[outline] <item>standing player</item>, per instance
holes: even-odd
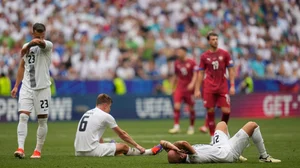
[[[214,137],[214,143],[209,145],[201,144],[191,145],[186,141],[178,141],[173,144],[165,140],[161,140],[160,143],[163,147],[168,153],[168,159],[169,163],[231,163],[237,161],[243,152],[244,149],[248,146],[250,136],[259,153],[259,162],[267,162],[278,163],[282,161],[274,158],[273,158],[267,153],[259,126],[254,122],[249,122],[244,125],[232,138],[229,138],[227,124],[223,121],[218,123]]]
[[[129,156],[146,155],[155,155],[162,151],[162,146],[160,145],[156,146],[151,149],[146,150],[138,144],[128,135],[126,131],[122,130],[117,124],[114,118],[109,114],[111,109],[112,99],[108,95],[104,94],[100,94],[97,98],[96,103],[96,107],[86,112],[79,121],[74,145],[75,149],[75,156],[92,156],[96,157],[111,156],[122,154]],[[135,147],[136,148],[130,148],[127,144],[123,143],[103,143],[103,139],[102,137],[107,127],[113,129],[114,131],[121,139]]]
[[[51,63],[51,54],[53,45],[50,41],[44,40],[45,33],[46,29],[44,25],[40,23],[35,23],[32,30],[33,40],[28,43],[24,44],[21,53],[22,58],[19,66],[18,71],[16,82],[11,94],[15,98],[18,91],[19,86],[22,80],[22,84],[19,95],[19,123],[17,128],[18,142],[18,149],[14,152],[15,157],[21,158],[25,157],[24,149],[24,145],[27,134],[27,125],[30,113],[34,111],[37,115],[38,121],[37,138],[37,142],[36,147],[31,158],[41,158],[41,152],[47,133],[48,129],[47,124],[49,108],[51,97],[50,85],[51,85],[50,77],[49,72],[49,67]]]
[[[214,110],[216,106],[221,107],[222,115],[222,121],[228,123],[230,112],[230,98],[228,94],[228,87],[226,75],[226,68],[228,68],[230,82],[230,86],[229,95],[235,95],[234,78],[234,71],[233,62],[228,52],[222,49],[218,48],[218,36],[215,32],[211,32],[206,36],[210,46],[209,50],[202,54],[200,61],[199,70],[196,82],[195,90],[194,94],[195,98],[200,98],[201,94],[200,90],[202,82],[204,79],[203,90],[203,103],[207,110],[207,121],[212,141],[215,129]]]
[[[174,105],[174,127],[168,131],[172,134],[181,132],[180,131],[180,127],[179,123],[180,117],[180,112],[181,102],[183,101],[187,104],[188,104],[190,115],[190,125],[188,129],[187,134],[194,134],[194,126],[195,116],[194,105],[194,101],[192,97],[197,75],[195,71],[196,67],[196,64],[194,60],[187,58],[187,49],[184,47],[180,47],[177,51],[178,58],[175,62],[175,72],[176,78],[174,84],[175,82],[176,89],[173,95]]]

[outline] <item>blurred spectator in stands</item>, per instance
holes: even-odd
[[[146,73],[149,78],[150,79],[155,80],[160,79],[160,75],[156,67],[156,65],[154,61],[152,60],[153,61],[148,61],[147,64]]]
[[[14,40],[10,35],[10,34],[9,30],[5,30],[0,37],[0,45],[4,45],[4,44],[8,46],[10,50],[12,48],[15,42]]]
[[[174,77],[176,77],[172,74],[169,74],[162,82],[162,90],[164,94],[168,95],[172,95],[173,91],[173,89],[176,87],[172,85],[176,82],[174,82]]]
[[[253,71],[253,76],[256,78],[261,79],[265,77],[265,66],[262,59],[260,55],[257,55],[255,59],[255,61],[254,59],[251,63],[251,67]]]
[[[52,76],[50,77],[51,83],[50,87],[51,91],[51,96],[56,96],[56,85],[55,81]]]
[[[254,90],[254,85],[252,77],[247,73],[246,74],[245,72],[244,77],[242,81],[239,86],[240,93],[249,94],[253,92]]]
[[[131,65],[130,60],[128,59],[124,59],[119,67],[117,68],[116,73],[117,77],[120,77],[121,79],[128,80],[133,79],[135,76],[135,72],[132,66]]]
[[[1,73],[0,78],[0,96],[10,96],[11,88],[11,81],[9,77],[3,73]]]
[[[270,61],[271,61],[268,65],[267,63],[266,70],[266,78],[269,79],[275,79],[279,71],[279,68],[280,64],[276,55],[275,56],[275,52],[271,59]]]
[[[125,81],[121,78],[119,77],[115,74],[114,77],[113,81],[114,89],[114,93],[117,95],[123,95],[127,93],[127,89]]]

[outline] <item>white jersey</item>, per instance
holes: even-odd
[[[233,160],[231,152],[227,149],[226,148],[212,145],[208,145],[196,144],[197,145],[192,145],[192,146],[196,152],[196,154],[191,154],[187,156],[186,161],[188,163],[220,163],[233,162]]]
[[[29,88],[33,90],[37,90],[49,87],[51,85],[49,68],[51,63],[51,57],[53,45],[51,41],[44,40],[46,44],[46,46],[44,49],[39,47],[40,46],[34,46],[30,48],[29,54],[23,57],[23,58],[25,62],[25,69],[24,76],[22,82],[22,84]],[[27,46],[30,43],[23,44],[23,48]]]
[[[90,110],[85,113],[80,120],[78,124],[75,140],[74,144],[75,150],[76,151],[91,151],[95,149],[98,145],[100,139],[104,133],[107,127],[113,128],[117,127],[117,124],[114,118],[109,114],[103,111],[96,107],[96,108]]]

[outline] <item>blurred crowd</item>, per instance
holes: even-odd
[[[238,79],[247,76],[262,79],[271,79],[281,77],[288,79],[300,79],[300,16],[299,1],[293,0],[165,0],[0,0],[0,73],[7,74],[12,80],[16,78],[17,68],[20,58],[20,50],[25,42],[30,41],[32,37],[30,33],[32,25],[36,22],[45,23],[47,30],[46,39],[52,41],[54,45],[51,69],[52,78],[71,80],[77,79],[82,80],[109,80],[118,77],[122,79],[159,79],[166,78],[173,73],[173,63],[176,58],[175,49],[181,46],[188,47],[188,56],[199,62],[199,57],[207,48],[206,34],[212,30],[219,34],[219,47],[229,51],[234,59]]]

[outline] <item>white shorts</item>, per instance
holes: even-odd
[[[220,162],[234,162],[234,156],[232,152],[231,151],[230,140],[228,136],[222,131],[218,130],[216,130],[214,134],[214,142],[213,146],[216,147],[220,148],[220,152],[219,155],[222,156],[223,159],[220,160]]]
[[[49,109],[51,98],[51,92],[50,87],[38,90],[33,90],[29,88],[24,85],[22,85],[20,90],[19,97],[19,111],[34,112],[38,115],[41,114],[47,114],[49,113]]]
[[[229,139],[229,138],[223,131],[217,130],[215,131],[214,138],[214,146],[219,147],[220,147],[225,150],[223,151],[225,152],[229,152],[228,158],[228,161],[236,161],[243,152],[244,149],[248,146],[249,142],[249,137],[247,133],[243,130],[241,128],[234,136]]]
[[[116,144],[114,143],[99,143],[99,144],[94,150],[90,151],[77,151],[75,152],[75,156],[87,156],[98,157],[111,156],[115,156],[116,148]]]
[[[244,149],[249,145],[249,135],[242,129],[240,129],[233,137],[229,139],[229,144],[231,148],[231,151],[234,155],[234,159],[236,159],[237,160],[241,154],[242,154]]]

